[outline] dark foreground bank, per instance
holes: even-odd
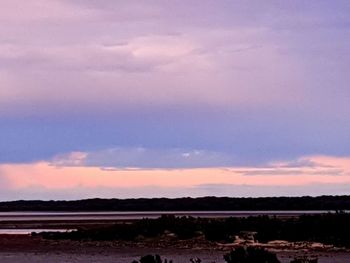
[[[174,263],[190,263],[192,258],[200,258],[202,263],[225,263],[223,256],[229,252],[232,248],[226,249],[202,248],[198,247],[192,248],[179,248],[169,247],[165,248],[159,247],[144,247],[136,245],[132,246],[124,246],[115,242],[94,242],[62,241],[44,240],[39,237],[33,237],[26,235],[0,235],[0,263],[7,263],[47,262],[56,263],[68,262],[73,263],[99,262],[104,263],[130,263],[135,260],[139,261],[142,256],[149,254],[153,255],[157,254],[161,255],[162,259],[172,259]],[[342,251],[318,251],[274,250],[273,253],[276,253],[278,260],[282,263],[289,263],[295,258],[317,258],[319,263],[339,263],[350,262],[350,253]]]
[[[267,243],[276,240],[283,240],[291,242],[317,242],[337,247],[350,248],[350,230],[349,226],[350,218],[350,213],[339,212],[334,214],[329,213],[320,215],[303,215],[299,217],[283,218],[264,216],[241,218],[204,218],[163,216],[157,219],[145,219],[118,223],[110,225],[105,225],[93,227],[82,227],[75,231],[59,233],[51,232],[45,232],[37,234],[45,239],[58,240],[99,241],[126,241],[146,243],[153,240],[157,240],[162,244],[169,242],[182,241],[191,240],[195,243],[201,241],[227,244],[240,241],[254,243],[258,241],[261,243]]]

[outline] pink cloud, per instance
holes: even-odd
[[[233,185],[237,186],[241,185],[260,186],[302,186],[316,184],[350,184],[350,158],[343,158],[322,156],[308,157],[318,165],[301,167],[236,167],[222,168],[174,169],[170,170],[158,169],[132,169],[128,170],[106,169],[102,169],[99,167],[85,167],[75,163],[76,166],[56,166],[46,162],[42,162],[30,164],[12,164],[0,165],[1,176],[11,183],[7,187],[15,190],[28,188],[39,187],[58,190],[71,189],[82,187],[92,188],[97,187],[120,188],[161,187],[195,187],[199,185]],[[74,153],[74,158],[78,157],[79,161],[83,158],[81,154]]]

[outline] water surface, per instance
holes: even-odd
[[[0,229],[0,235],[4,234],[9,235],[26,235],[30,234],[34,232],[38,233],[41,232],[65,232],[75,230],[73,229]]]
[[[299,210],[281,211],[275,210],[277,211],[146,211],[142,212],[138,211],[122,212],[109,212],[105,211],[99,212],[0,212],[0,221],[39,221],[60,220],[64,221],[73,220],[127,220],[147,218],[157,218],[163,215],[188,216],[208,218],[242,217],[263,215],[276,216],[299,216],[305,214],[314,214],[333,213],[336,211],[318,210],[309,210],[303,211]]]

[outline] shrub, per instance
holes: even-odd
[[[142,256],[139,261],[134,261],[131,263],[172,263],[172,260],[169,260],[169,261],[166,259],[162,260],[160,256],[157,254],[155,255],[150,255]]]
[[[239,247],[235,249],[234,249],[229,253],[224,255],[224,258],[227,263],[280,263],[280,262],[275,254],[268,251],[262,248],[249,247],[247,248],[243,247]]]

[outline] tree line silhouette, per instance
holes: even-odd
[[[5,202],[0,202],[0,211],[231,211],[244,210],[248,211],[257,210],[350,210],[350,196],[320,196],[316,197],[304,196],[302,197],[272,197],[250,198],[211,197],[191,198],[177,198],[173,199],[163,198],[155,198],[149,199],[145,198],[135,199],[92,199],[69,201],[43,201],[39,200],[25,201],[24,200]]]

